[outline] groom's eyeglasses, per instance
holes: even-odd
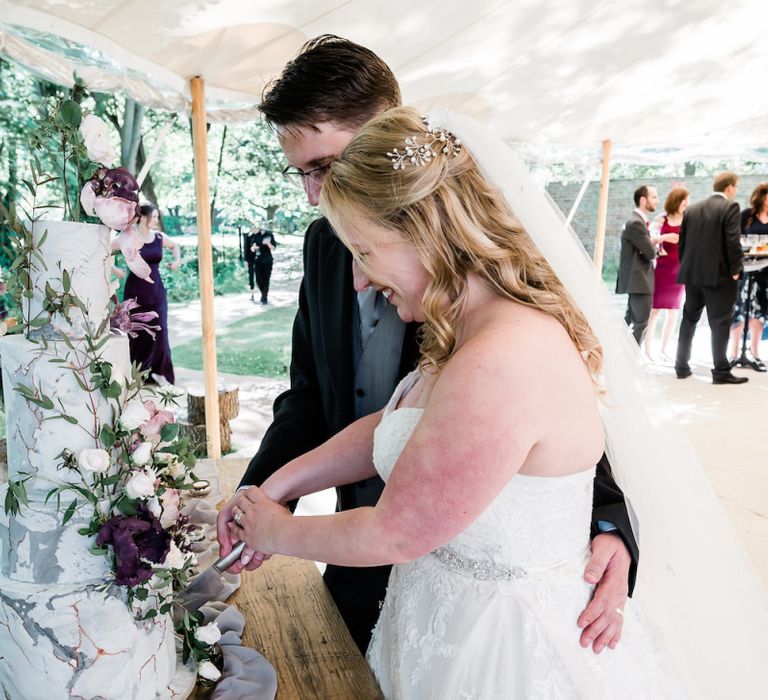
[[[286,167],[282,172],[284,178],[298,186],[303,187],[307,178],[318,184],[321,183],[332,165],[332,162],[328,164],[314,168],[308,171],[304,171],[298,168],[291,166]]]

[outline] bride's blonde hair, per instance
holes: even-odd
[[[406,161],[404,169],[395,169],[389,153],[397,149],[403,153],[406,138],[415,137],[418,145],[427,142],[422,117],[414,109],[401,107],[388,110],[365,125],[332,166],[322,185],[321,204],[333,224],[354,216],[395,231],[415,246],[430,279],[422,301],[425,318],[421,343],[424,364],[438,369],[446,363],[455,349],[456,329],[467,293],[467,275],[474,274],[501,296],[551,315],[563,325],[594,378],[600,373],[602,350],[585,317],[573,303],[562,284],[515,217],[500,190],[488,182],[464,146],[454,155],[439,153],[425,165],[417,166]],[[447,310],[444,305],[446,295],[450,301]]]

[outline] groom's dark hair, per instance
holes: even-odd
[[[296,57],[287,63],[280,76],[266,85],[259,108],[269,125],[273,127],[310,126],[317,123],[331,121],[339,125],[356,129],[376,115],[401,103],[400,89],[396,79],[389,67],[371,50],[335,35],[325,34],[312,39],[304,44]]]

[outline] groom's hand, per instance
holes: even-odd
[[[581,646],[585,648],[592,646],[594,652],[599,653],[607,646],[613,650],[620,640],[623,626],[623,611],[628,597],[628,576],[631,563],[631,556],[620,536],[608,533],[595,536],[591,544],[592,553],[585,570],[584,577],[586,581],[596,585],[592,599],[578,619],[578,626],[583,629],[580,639]]]

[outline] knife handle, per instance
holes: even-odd
[[[245,546],[245,542],[240,541],[236,544],[231,552],[226,556],[219,559],[213,564],[213,568],[221,573],[233,565],[239,558]]]

